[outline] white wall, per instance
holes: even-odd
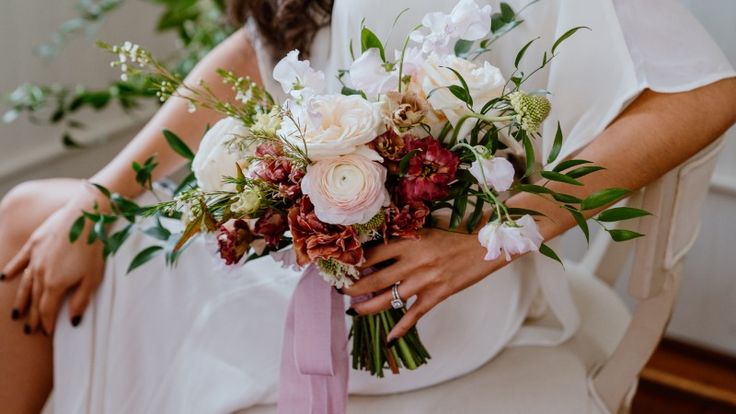
[[[736,141],[733,137],[736,131],[732,130],[730,139],[722,155],[705,208],[703,226],[700,238],[687,259],[686,276],[679,301],[668,334],[736,353],[736,217]],[[44,65],[33,54],[33,47],[47,39],[47,33],[71,15],[73,0],[36,1],[12,0],[3,2],[0,14],[0,91],[7,91],[23,81],[67,80],[99,84],[117,74],[106,65],[110,58],[93,47],[91,39],[73,42],[63,54],[63,58]],[[0,196],[15,183],[32,178],[64,175],[80,177],[87,176],[106,162],[132,135],[145,116],[134,119],[113,112],[104,117],[88,114],[88,119],[94,117],[85,139],[110,138],[110,144],[90,150],[64,152],[58,142],[59,131],[52,128],[41,128],[22,122],[11,125],[0,125]],[[130,0],[134,7],[125,7],[98,37],[113,42],[129,39],[159,50],[171,50],[171,39],[156,39],[151,35],[156,7],[144,1]],[[736,66],[736,3],[732,0],[683,0],[704,24]]]

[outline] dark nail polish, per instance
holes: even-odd
[[[74,316],[71,320],[71,323],[73,327],[77,327],[81,322],[82,318],[80,315],[76,315],[78,316]]]
[[[396,345],[397,341],[397,338],[394,338],[387,342],[386,345],[388,348],[392,348]]]
[[[24,326],[24,332],[26,335],[30,335],[31,333],[31,329],[30,325],[26,324]]]
[[[350,316],[358,316],[358,314],[356,310],[351,307],[352,308],[347,309],[347,311],[345,313]]]
[[[0,281],[4,281],[6,279],[6,275],[4,273],[0,273]]]
[[[19,310],[14,308],[11,313],[11,319],[13,320],[17,320],[20,318],[20,314]]]

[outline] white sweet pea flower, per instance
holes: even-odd
[[[474,0],[460,0],[449,14],[438,12],[428,13],[422,20],[422,28],[411,33],[410,36],[411,40],[422,45],[422,52],[429,53],[449,54],[452,46],[457,39],[472,40],[480,40],[490,32],[492,7],[488,4],[481,8]]]
[[[487,249],[485,260],[491,261],[499,258],[503,249],[506,261],[510,261],[513,255],[526,253],[532,251],[538,251],[543,241],[537,225],[531,216],[525,215],[514,223],[516,224],[506,222],[502,223],[496,222],[489,223],[480,230],[478,237],[481,245]]]
[[[500,157],[496,157],[486,158],[481,156],[472,163],[469,171],[478,181],[482,185],[492,188],[498,192],[502,192],[508,190],[513,183],[515,171],[513,165],[507,159]]]
[[[349,71],[349,80],[351,85],[356,89],[364,91],[370,97],[375,97],[385,93],[396,88],[398,84],[398,68],[392,68],[389,72],[380,56],[380,51],[376,48],[370,48],[351,64]]]
[[[385,187],[387,172],[384,166],[359,153],[354,153],[338,157],[322,160],[308,166],[307,171],[301,183],[303,193],[308,196],[314,207],[316,216],[325,223],[345,225],[362,224],[368,222],[378,214],[382,207],[388,205],[390,197]]]
[[[306,147],[308,157],[314,161],[331,158],[352,153],[371,141],[386,130],[382,118],[382,104],[378,102],[370,102],[357,95],[348,96],[336,94],[331,95],[318,95],[311,98],[302,105],[291,107],[292,116],[283,120],[279,135],[291,143],[300,148]]]
[[[284,92],[290,95],[297,100],[301,100],[322,92],[326,88],[325,76],[323,72],[313,69],[310,65],[310,60],[298,60],[299,50],[292,50],[281,60],[276,64],[273,70],[273,78],[280,83]]]
[[[206,133],[201,142],[192,164],[192,168],[200,188],[205,192],[220,191],[235,191],[235,185],[223,183],[223,177],[237,177],[237,168],[236,164],[254,154],[256,144],[243,140],[241,146],[228,145],[239,138],[248,137],[251,133],[240,120],[229,117],[219,121]]]
[[[422,88],[429,97],[429,102],[434,109],[442,112],[453,125],[463,116],[470,112],[465,103],[451,93],[446,87],[460,84],[458,78],[448,67],[453,69],[461,75],[467,83],[473,102],[473,110],[478,113],[485,104],[492,99],[502,95],[505,81],[500,69],[487,62],[477,63],[452,55],[448,55],[442,58],[434,53],[426,58],[422,66]],[[460,131],[460,136],[463,137],[473,128],[474,122],[466,121]]]

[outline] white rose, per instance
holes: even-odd
[[[398,86],[398,70],[387,71],[381,58],[378,48],[370,48],[351,64],[349,72],[350,85],[354,88],[363,91],[370,97],[375,97],[397,88]]]
[[[440,58],[435,53],[427,58],[422,66],[422,88],[426,94],[430,94],[429,101],[434,109],[442,112],[453,125],[463,116],[470,112],[465,103],[448,91],[447,86],[460,84],[459,78],[447,67],[454,69],[461,75],[467,83],[473,102],[473,110],[478,113],[485,104],[492,99],[498,97],[502,94],[505,81],[499,69],[487,62],[477,63],[451,55]],[[475,123],[468,119],[461,129],[460,136],[464,137],[472,128]]]
[[[507,159],[500,157],[493,157],[488,159],[481,156],[472,163],[469,172],[483,185],[493,188],[498,192],[502,192],[508,190],[513,183],[515,171],[513,166]]]
[[[510,261],[513,255],[526,253],[532,251],[538,251],[543,241],[537,225],[531,216],[525,214],[521,219],[517,220],[515,225],[505,222],[501,224],[497,222],[488,223],[479,231],[478,238],[481,245],[487,249],[485,260],[496,260],[501,254],[502,249],[506,260]]]
[[[255,151],[255,145],[251,143],[245,143],[245,147],[237,148],[229,148],[226,144],[236,138],[249,136],[249,131],[240,120],[228,117],[219,121],[207,132],[201,142],[192,164],[192,168],[200,188],[205,192],[220,191],[235,191],[235,185],[223,183],[223,177],[233,177],[237,175],[236,163],[240,162]]]
[[[307,98],[315,94],[321,93],[326,88],[325,76],[323,72],[313,69],[310,64],[309,60],[298,60],[299,50],[292,50],[281,60],[274,66],[273,73],[273,78],[280,83],[284,92],[299,100]]]
[[[325,223],[345,225],[362,224],[367,222],[379,213],[382,207],[388,204],[390,198],[385,186],[387,172],[385,167],[358,153],[354,153],[317,162],[309,166],[301,184],[303,193],[309,197],[315,209],[316,216]]]
[[[303,148],[305,144],[309,158],[314,161],[352,153],[360,146],[368,143],[383,132],[385,128],[382,119],[381,103],[368,101],[357,95],[343,96],[345,95],[317,95],[306,101],[304,105],[291,107],[293,120],[286,117],[283,121],[279,134],[285,139],[299,148]]]

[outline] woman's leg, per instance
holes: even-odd
[[[52,340],[41,333],[30,335],[23,334],[23,320],[15,321],[11,320],[11,313],[19,278],[0,282],[0,401],[2,405],[2,412],[23,414],[40,412],[52,387]],[[64,205],[77,184],[75,180],[67,179],[52,179],[25,183],[18,186],[6,195],[0,203],[0,269],[14,256],[36,228],[54,211]]]

